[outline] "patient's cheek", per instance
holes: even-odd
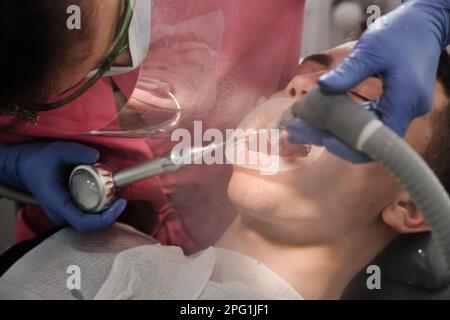
[[[417,118],[412,121],[405,135],[405,139],[412,148],[417,152],[423,156],[426,151],[429,143],[432,139],[433,135],[432,120],[431,114]]]

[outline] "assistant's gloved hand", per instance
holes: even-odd
[[[429,112],[431,108],[436,77],[441,52],[449,43],[450,21],[450,0],[411,0],[388,15],[379,19],[364,33],[351,54],[334,70],[323,76],[319,81],[319,85],[325,92],[336,93],[344,93],[355,87],[365,79],[377,73],[382,75],[385,88],[382,97],[371,105],[381,120],[398,134],[403,137],[412,120]],[[345,159],[355,162],[365,162],[368,158],[353,150],[341,141],[333,137],[327,132],[316,130],[299,119],[288,126],[291,143],[305,143],[312,142],[325,146],[328,150]]]
[[[68,188],[68,179],[73,166],[81,164],[93,164],[99,159],[99,153],[95,150],[77,143],[67,142],[39,142],[19,145],[6,145],[0,146],[0,181],[10,186],[32,194],[39,202],[50,219],[57,225],[69,224],[79,231],[92,231],[101,229],[111,226],[117,219],[126,207],[126,201],[121,199],[115,202],[111,207],[101,214],[87,214],[79,210],[72,201]]]

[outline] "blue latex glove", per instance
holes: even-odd
[[[39,142],[20,145],[8,145],[0,146],[0,181],[10,186],[32,194],[38,201],[52,222],[57,225],[69,224],[79,231],[94,231],[111,226],[117,219],[126,207],[126,201],[121,199],[115,202],[111,207],[101,214],[87,214],[79,210],[72,201],[68,189],[68,178],[73,167],[80,164],[93,164],[99,159],[99,153],[95,150],[77,143],[67,142]]]
[[[369,77],[377,73],[383,76],[385,89],[383,95],[379,100],[372,103],[371,107],[385,124],[403,137],[412,119],[428,113],[431,109],[435,82],[441,51],[449,44],[450,22],[450,0],[413,0],[408,2],[388,15],[378,19],[362,36],[353,51],[336,69],[321,77],[318,84],[325,92],[336,93],[343,93],[350,90]],[[333,153],[347,160],[354,162],[367,162],[369,158],[353,150],[347,145],[324,131],[318,130],[301,120],[296,120],[287,127],[290,137],[290,141],[294,143],[312,143],[324,146]]]

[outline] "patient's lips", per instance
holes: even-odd
[[[313,145],[299,145],[291,144],[288,139],[288,134],[284,129],[280,134],[280,138],[278,142],[279,144],[279,156],[288,159],[294,160],[298,158],[304,158],[309,156],[312,151]]]
[[[279,162],[281,158],[285,164],[292,163],[303,157],[305,160],[311,153],[313,149],[313,145],[297,145],[291,144],[288,140],[288,132],[282,131],[279,138],[274,141],[270,138],[268,139],[266,148],[254,150],[248,140],[246,142],[246,152],[245,159],[247,164],[255,164],[265,166],[273,164],[275,162]]]
[[[323,153],[323,148],[318,147],[311,145],[296,145],[289,142],[287,131],[277,129],[273,127],[274,120],[284,111],[293,104],[296,100],[285,98],[272,98],[257,106],[241,123],[238,127],[238,129],[259,133],[255,136],[245,138],[245,148],[236,148],[238,154],[242,154],[245,163],[233,162],[236,165],[250,169],[259,170],[264,167],[275,165],[279,167],[279,171],[288,171],[298,169],[311,163],[317,159]]]

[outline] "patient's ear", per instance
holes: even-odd
[[[412,200],[408,193],[404,192],[397,196],[394,202],[383,210],[381,214],[383,221],[389,226],[400,233],[418,233],[430,231],[429,227],[426,223],[421,212],[420,211]]]

